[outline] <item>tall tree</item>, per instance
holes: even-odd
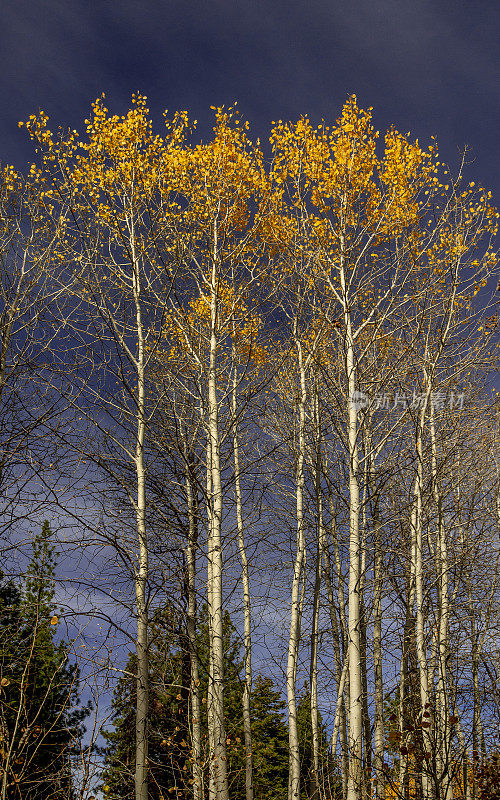
[[[148,425],[156,399],[149,392],[149,367],[163,333],[163,319],[172,279],[164,229],[171,208],[169,170],[178,148],[178,137],[185,127],[180,116],[168,123],[165,138],[154,136],[145,97],[134,94],[132,108],[121,118],[109,114],[103,97],[96,101],[82,141],[75,130],[53,135],[43,114],[29,119],[27,129],[41,152],[42,176],[51,186],[46,193],[54,207],[72,209],[58,252],[61,262],[71,266],[62,279],[67,296],[66,332],[76,353],[72,382],[63,384],[70,403],[87,419],[94,430],[93,441],[73,440],[73,446],[84,460],[97,466],[112,487],[121,492],[133,521],[127,543],[113,543],[124,555],[134,586],[135,599],[137,670],[135,792],[137,800],[147,800],[148,794],[148,589],[150,561],[147,515],[148,496],[147,471]]]

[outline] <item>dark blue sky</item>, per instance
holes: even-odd
[[[313,118],[334,121],[348,93],[356,92],[361,105],[374,107],[375,125],[384,130],[390,123],[427,141],[431,133],[437,135],[443,159],[456,164],[459,148],[470,144],[475,162],[469,169],[471,179],[478,179],[493,189],[496,202],[500,204],[500,164],[498,159],[500,66],[500,6],[496,0],[354,0],[311,0],[307,2],[276,0],[84,0],[2,0],[0,87],[2,94],[0,159],[22,168],[32,155],[24,132],[18,130],[16,123],[41,107],[60,124],[80,128],[93,99],[105,90],[110,109],[123,114],[133,91],[146,93],[159,126],[163,109],[186,108],[205,135],[210,121],[209,105],[229,104],[237,100],[255,135],[266,137],[271,119],[293,119],[306,111]]]

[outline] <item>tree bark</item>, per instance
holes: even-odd
[[[252,667],[251,656],[251,605],[248,562],[246,554],[242,507],[243,508],[241,487],[239,449],[237,421],[237,374],[235,369],[233,382],[232,401],[233,444],[237,522],[238,530],[238,542],[242,568],[242,580],[244,604],[244,668],[245,676],[242,699],[244,735],[245,745],[245,794],[246,800],[253,800],[254,793],[253,786],[253,764],[251,718]]]
[[[305,551],[305,534],[303,514],[304,474],[305,446],[305,421],[306,391],[305,370],[301,344],[296,336],[300,384],[298,403],[298,445],[296,479],[296,501],[297,545],[292,586],[290,632],[288,652],[286,679],[289,723],[289,767],[288,800],[300,800],[300,759],[297,720],[296,685],[296,678],[301,619],[300,584]]]
[[[432,749],[431,723],[428,680],[428,672],[425,639],[423,557],[422,512],[423,462],[423,433],[425,418],[430,397],[431,384],[427,383],[425,401],[419,415],[417,424],[415,448],[416,452],[416,474],[413,491],[413,500],[411,516],[412,548],[414,563],[415,598],[416,604],[416,646],[419,669],[420,700],[423,729],[423,738],[424,758],[431,759]],[[422,771],[422,794],[423,800],[429,800],[430,794],[430,785],[428,771],[425,767]]]
[[[345,337],[345,358],[347,383],[349,476],[349,610],[348,628],[350,708],[349,719],[349,769],[348,800],[361,800],[363,784],[363,764],[362,760],[363,740],[363,696],[361,658],[361,634],[360,630],[361,612],[361,558],[359,473],[358,414],[355,401],[356,383],[356,364],[350,314],[347,303],[343,263],[340,272],[341,285],[344,299]]]
[[[374,674],[374,756],[373,763],[375,775],[375,794],[376,800],[385,800],[384,749],[384,703],[383,680],[382,641],[382,602],[383,580],[383,561],[381,537],[381,525],[378,494],[374,494],[372,512],[374,531],[374,619],[373,642]]]
[[[327,586],[334,651],[334,664],[337,693],[342,681],[342,692],[338,708],[340,732],[341,755],[342,794],[343,800],[347,800],[348,777],[349,771],[348,724],[349,695],[348,688],[349,682],[348,655],[344,604],[343,581],[336,523],[336,513],[331,482],[327,475],[331,524],[331,530],[336,568],[338,605],[341,633],[340,637],[336,613],[336,608],[331,579],[331,565],[329,549],[325,541],[324,555],[325,559],[325,578]],[[332,755],[336,747],[336,736],[332,742]],[[344,668],[342,664],[341,643],[344,656]]]
[[[214,747],[214,767],[217,791],[217,800],[228,800],[227,754],[224,712],[224,681],[222,587],[223,564],[222,557],[222,495],[218,414],[217,383],[217,343],[218,302],[217,257],[217,228],[215,224],[214,235],[214,251],[210,289],[211,293],[210,351],[208,382],[208,423],[210,443],[212,515],[208,550],[211,567],[211,591],[212,595],[211,614],[211,646],[213,657],[213,725]]]
[[[311,781],[311,800],[317,800],[320,793],[320,750],[318,704],[318,665],[319,621],[320,599],[321,559],[319,540],[316,555],[315,579],[313,603],[313,614],[311,638],[310,688],[310,706],[311,718],[312,752],[313,757]],[[318,524],[323,525],[322,520],[318,520]],[[320,499],[320,513],[322,514]]]
[[[443,514],[443,499],[438,485],[437,464],[437,446],[435,424],[434,407],[431,402],[429,412],[429,425],[431,445],[431,468],[432,488],[437,518],[437,535],[436,550],[438,570],[437,580],[438,584],[439,617],[438,638],[438,674],[436,694],[438,718],[437,731],[437,776],[441,799],[446,800],[452,800],[452,780],[449,720],[450,713],[447,684],[448,636],[449,613],[448,578],[448,558],[446,536]]]
[[[148,725],[149,703],[149,668],[147,591],[148,569],[148,546],[146,528],[146,475],[144,461],[144,454],[146,419],[145,398],[145,346],[141,307],[140,267],[135,250],[135,237],[132,218],[130,234],[133,273],[132,278],[136,317],[138,353],[137,358],[137,428],[135,458],[137,489],[136,516],[139,551],[137,568],[135,574],[135,583],[137,618],[137,637],[136,641],[137,661],[136,749],[135,770],[135,800],[148,800]]]
[[[207,517],[207,595],[209,648],[208,659],[207,715],[209,757],[209,800],[217,800],[217,786],[215,764],[214,683],[214,675],[213,634],[212,630],[213,618],[212,608],[213,604],[213,586],[212,575],[213,569],[211,548],[212,526],[213,515],[212,508],[212,477],[211,454],[211,445],[210,434],[207,438],[206,463],[206,495]]]
[[[197,619],[196,584],[196,556],[198,540],[198,506],[197,489],[192,470],[192,464],[186,447],[185,450],[186,489],[188,516],[187,571],[188,585],[188,608],[187,625],[190,661],[190,684],[192,744],[193,761],[192,765],[193,783],[193,794],[194,800],[203,800],[203,781],[201,731],[201,709],[199,685],[199,667],[196,635]]]
[[[325,536],[321,485],[322,465],[321,442],[321,424],[318,388],[316,384],[314,388],[313,408],[315,439],[314,482],[316,501],[317,525],[317,543],[313,605],[313,613],[311,639],[310,686],[311,722],[313,761],[311,781],[312,785],[311,800],[316,800],[321,793],[320,780],[320,751],[318,705],[318,663],[320,596],[323,559],[325,547]]]

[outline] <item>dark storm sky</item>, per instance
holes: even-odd
[[[201,135],[206,135],[210,120],[209,105],[230,104],[237,99],[243,115],[251,121],[253,133],[265,139],[271,119],[294,119],[306,111],[314,121],[335,119],[348,94],[355,92],[362,106],[374,106],[375,125],[382,130],[391,123],[426,142],[431,133],[437,135],[443,159],[456,165],[459,151],[466,144],[472,147],[470,178],[480,180],[493,189],[496,202],[500,204],[499,121],[500,59],[499,55],[500,5],[497,0],[353,0],[311,0],[307,3],[290,0],[205,0],[3,0],[0,31],[1,52],[0,85],[2,90],[0,159],[22,168],[32,157],[25,133],[17,129],[17,122],[42,107],[59,124],[80,128],[93,100],[104,90],[111,111],[122,113],[128,108],[131,93],[138,90],[146,94],[159,126],[163,109],[186,108],[192,118],[198,118]]]

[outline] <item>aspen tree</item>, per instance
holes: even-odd
[[[228,111],[218,108],[216,114],[213,139],[206,144],[186,148],[176,167],[176,188],[180,202],[177,215],[170,220],[172,241],[180,243],[174,252],[185,283],[170,307],[171,323],[188,356],[198,368],[208,441],[207,484],[209,491],[208,516],[208,557],[209,569],[210,649],[213,674],[211,732],[213,751],[212,766],[217,800],[226,800],[228,791],[222,639],[223,575],[223,504],[221,446],[223,429],[231,427],[231,409],[223,408],[221,389],[231,384],[231,349],[230,336],[234,313],[239,301],[262,273],[259,257],[261,253],[262,228],[267,212],[267,184],[261,150],[249,141],[246,130],[233,108]]]
[[[174,474],[162,473],[156,480],[160,482],[159,492],[161,499],[168,494],[167,516],[158,520],[160,530],[156,534],[157,538],[165,531],[167,549],[174,536],[173,531],[180,522],[181,547],[184,552],[183,563],[183,581],[186,598],[186,629],[190,668],[190,724],[192,776],[191,783],[195,800],[203,798],[205,757],[202,735],[202,704],[208,700],[201,697],[200,674],[203,670],[198,651],[198,599],[201,589],[198,583],[200,540],[205,520],[204,505],[208,506],[210,487],[206,485],[207,473],[204,454],[207,450],[198,370],[180,346],[179,339],[173,334],[170,316],[166,314],[163,340],[156,353],[153,368],[159,403],[151,428],[150,436],[154,439],[155,461],[161,465],[163,460],[171,461],[170,469]],[[159,559],[163,562],[169,551],[160,546]],[[176,365],[174,374],[169,364],[174,352]],[[180,495],[173,494],[176,484],[181,488]],[[162,393],[166,382],[168,386],[167,394]],[[207,582],[207,599],[209,599],[209,586]],[[176,379],[182,374],[182,382]],[[211,516],[208,508],[207,519]],[[175,515],[168,516],[169,510]]]
[[[283,247],[295,248],[296,259],[308,264],[310,279],[321,299],[324,316],[336,335],[343,357],[342,369],[345,421],[341,436],[347,451],[349,511],[349,684],[350,696],[349,725],[349,800],[360,800],[363,787],[363,708],[362,597],[364,552],[361,521],[364,498],[363,461],[369,454],[360,451],[367,407],[372,403],[367,391],[375,392],[389,382],[388,365],[369,386],[363,384],[367,377],[367,342],[388,334],[401,348],[396,361],[402,364],[420,335],[416,327],[407,332],[407,316],[412,314],[418,300],[432,286],[439,294],[444,252],[456,259],[472,263],[474,249],[496,229],[496,217],[487,192],[469,187],[461,194],[444,183],[434,143],[425,149],[394,129],[387,131],[383,155],[377,156],[377,135],[371,124],[371,112],[359,109],[354,96],[345,105],[338,123],[331,128],[324,123],[314,129],[306,116],[294,124],[277,123],[272,132],[275,179],[283,184],[293,223],[283,232]],[[483,263],[491,267],[495,259],[488,248]],[[422,677],[424,681],[423,644],[419,643]],[[374,445],[379,446],[389,437],[385,432]]]
[[[334,557],[337,592],[337,600],[335,600],[332,584],[332,570],[329,547],[325,546],[325,571],[324,575],[328,598],[334,650],[335,677],[337,689],[337,699],[335,717],[331,746],[332,754],[336,754],[337,738],[340,731],[341,751],[343,800],[347,798],[348,758],[348,742],[347,735],[348,723],[347,710],[349,706],[348,686],[349,682],[348,674],[349,660],[347,646],[347,624],[345,614],[345,606],[343,582],[344,578],[342,572],[337,529],[336,512],[331,477],[327,473],[326,477],[330,515],[331,538],[334,550]],[[337,606],[339,610],[340,627],[337,619]],[[342,652],[344,656],[344,663],[342,667]]]
[[[86,137],[80,140],[76,131],[53,135],[43,114],[30,117],[26,127],[41,149],[42,169],[47,185],[44,196],[56,206],[66,205],[72,213],[59,249],[59,257],[68,265],[64,276],[69,300],[67,327],[76,340],[81,360],[79,395],[73,404],[89,417],[85,402],[99,409],[107,420],[93,419],[106,438],[116,446],[125,463],[132,466],[135,477],[132,490],[117,460],[115,468],[97,453],[81,454],[94,460],[124,490],[134,514],[136,540],[127,550],[135,586],[137,671],[135,782],[135,800],[148,800],[148,718],[149,696],[148,657],[148,597],[149,553],[146,521],[147,499],[147,472],[146,461],[147,429],[153,408],[148,395],[149,367],[161,337],[166,304],[173,281],[161,232],[171,210],[167,164],[177,149],[180,125],[177,118],[167,125],[166,139],[153,135],[145,98],[136,94],[131,110],[122,117],[109,115],[102,98],[94,102],[92,119],[86,121]]]
[[[291,599],[290,633],[287,664],[287,692],[289,716],[289,751],[290,761],[289,784],[289,800],[300,800],[300,765],[299,744],[297,723],[296,680],[298,655],[300,636],[302,599],[300,591],[300,587],[305,557],[304,498],[305,462],[305,432],[307,395],[306,384],[307,356],[305,360],[302,344],[298,334],[298,324],[295,319],[293,333],[297,354],[299,383],[298,390],[298,417],[297,446],[296,491],[297,547],[294,566]]]
[[[233,437],[233,453],[238,545],[242,568],[242,582],[244,609],[244,660],[245,678],[242,701],[245,744],[245,790],[246,800],[253,800],[253,753],[251,719],[252,670],[252,641],[251,636],[252,624],[249,568],[245,542],[245,531],[243,515],[243,502],[241,480],[242,471],[240,459],[239,426],[241,411],[238,400],[239,389],[244,376],[251,364],[261,362],[265,352],[256,341],[256,335],[262,321],[258,318],[249,314],[245,303],[240,303],[232,309],[233,321],[231,328],[231,335],[233,351],[233,377],[231,397],[231,406]]]
[[[341,326],[340,339],[344,362],[346,412],[346,441],[348,453],[350,513],[349,600],[349,681],[350,698],[349,723],[350,772],[348,797],[352,800],[360,799],[363,781],[362,758],[362,713],[363,699],[360,626],[362,566],[360,515],[361,511],[358,413],[357,394],[358,389],[356,340],[383,305],[382,298],[377,298],[363,321],[354,316],[354,291],[359,297],[362,286],[370,297],[370,283],[359,279],[359,263],[365,256],[369,246],[391,234],[403,210],[388,203],[389,208],[371,220],[368,215],[377,190],[371,178],[376,165],[375,138],[369,124],[369,114],[358,110],[355,99],[351,99],[346,105],[337,127],[331,131],[324,125],[314,131],[307,118],[303,118],[296,126],[279,124],[272,133],[275,156],[275,170],[280,180],[288,183],[291,201],[300,209],[303,230],[307,225],[308,234],[307,251],[315,253],[314,260],[319,282],[319,274],[327,291],[325,309],[328,321],[334,328]],[[367,194],[367,218],[359,218],[360,198]],[[385,298],[394,291],[392,284],[390,290],[385,289]],[[361,245],[362,235],[368,240]]]
[[[295,431],[294,432],[296,545],[291,592],[290,631],[288,646],[286,675],[289,733],[289,773],[288,796],[290,800],[300,797],[300,756],[297,711],[296,682],[301,634],[302,614],[305,594],[306,576],[306,527],[304,503],[307,460],[307,415],[310,405],[314,359],[321,339],[322,329],[311,322],[306,289],[301,274],[290,267],[290,286],[281,303],[281,310],[288,317],[293,348],[287,355],[285,366],[289,370],[278,372],[277,378],[281,383],[277,391],[286,399],[293,398]],[[316,673],[318,615],[319,611],[319,578],[321,570],[319,543],[318,539],[314,601],[311,664],[311,718],[312,722],[314,783],[318,788],[319,758],[319,744]]]
[[[198,545],[199,506],[198,497],[198,488],[193,467],[193,459],[187,447],[185,447],[186,491],[189,530],[186,550],[187,558],[188,598],[188,617],[187,621],[189,645],[190,665],[190,688],[192,723],[193,777],[193,786],[194,800],[202,800],[203,795],[202,751],[201,734],[201,705],[199,687],[199,669],[196,636],[197,605],[196,600],[196,557]]]
[[[449,568],[446,526],[438,475],[435,419],[436,403],[443,391],[438,392],[444,378],[454,384],[477,359],[476,348],[470,348],[471,331],[478,327],[477,314],[471,307],[472,295],[487,280],[494,261],[488,251],[481,265],[470,274],[469,267],[481,237],[487,239],[495,227],[488,220],[494,216],[490,210],[485,192],[476,205],[469,192],[456,196],[454,188],[442,218],[442,224],[429,257],[431,270],[438,279],[430,288],[429,321],[424,325],[425,337],[422,361],[424,400],[419,418],[416,442],[418,465],[414,492],[415,504],[412,514],[413,546],[415,560],[414,573],[416,592],[416,636],[420,675],[421,713],[424,717],[431,705],[431,679],[426,655],[423,571],[422,489],[425,469],[423,446],[424,426],[428,415],[429,422],[430,456],[430,475],[436,519],[437,619],[435,634],[438,676],[436,691],[437,716],[434,722],[436,729],[427,723],[423,736],[428,757],[432,755],[432,744],[435,740],[436,773],[433,777],[434,791],[444,798],[451,797],[453,777],[450,760],[450,709],[447,682],[449,611]],[[425,799],[431,791],[425,767],[422,772],[422,791]],[[456,361],[451,357],[454,350],[457,355]]]
[[[237,287],[233,277],[225,286],[219,309],[219,319],[226,325],[231,343],[229,351],[224,350],[224,355],[227,359],[227,372],[223,373],[227,390],[230,394],[228,427],[223,436],[231,435],[233,447],[235,505],[238,546],[242,567],[242,579],[244,614],[244,648],[245,677],[242,700],[246,758],[245,763],[245,783],[248,797],[253,793],[253,770],[250,704],[252,681],[251,658],[251,603],[248,559],[246,554],[242,480],[245,474],[241,464],[239,431],[249,397],[258,391],[258,386],[253,386],[259,366],[265,359],[265,353],[257,339],[258,330],[262,323],[258,315],[252,314],[244,298],[245,292],[243,287]],[[200,361],[192,357],[191,353],[200,354],[209,329],[205,304],[199,300],[194,302],[198,313],[196,318],[193,314],[188,349],[183,342],[186,329],[181,327],[179,314],[171,314],[167,327],[171,350],[163,355],[172,362],[175,353],[176,371],[182,363],[182,369],[179,373],[184,383],[186,374],[191,373],[197,376],[195,382],[200,383]],[[207,519],[209,524],[212,517],[210,501],[211,491],[210,442],[206,442],[208,466],[206,487],[207,497]],[[207,584],[207,595],[210,601],[212,583],[209,577]],[[201,400],[200,424],[204,425],[203,400]],[[203,393],[198,386],[197,392],[201,398]],[[245,397],[241,397],[243,385]]]
[[[315,381],[313,392],[314,457],[314,461],[312,465],[314,473],[314,488],[316,499],[317,527],[317,540],[312,622],[311,643],[310,686],[313,760],[313,797],[321,797],[320,784],[320,744],[318,720],[318,656],[319,634],[320,599],[321,580],[323,569],[324,552],[326,548],[323,512],[323,503],[321,481],[322,475],[321,460],[321,425],[320,410],[317,381]]]

